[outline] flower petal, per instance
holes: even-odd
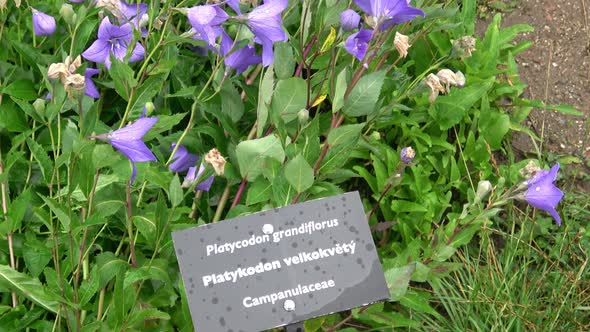
[[[288,4],[288,0],[266,0],[263,5],[261,5],[255,8],[247,15],[249,19],[255,19],[264,20],[271,17],[279,15],[287,8]]]
[[[111,139],[110,144],[124,154],[127,158],[133,162],[157,161],[157,159],[151,151],[145,144],[142,140],[115,140]]]
[[[105,16],[101,22],[99,26],[98,33],[98,39],[104,40],[105,41],[111,38],[111,31],[113,26],[110,21],[108,16]]]
[[[99,69],[90,68],[86,68],[85,73],[85,94],[90,97],[97,99],[100,98],[100,94],[95,84],[92,80],[91,77],[99,73]]]
[[[145,51],[144,47],[143,46],[140,42],[137,42],[134,49],[133,49],[129,62],[135,62],[144,59]]]
[[[262,62],[264,67],[266,67],[272,64],[274,60],[273,44],[270,40],[263,38],[260,39],[260,40],[262,44]]]
[[[130,184],[133,184],[136,177],[137,171],[137,169],[134,162],[132,161],[131,160],[132,168],[132,174],[130,180]]]
[[[101,39],[97,39],[92,45],[81,54],[85,59],[93,62],[100,63],[104,63],[109,58],[109,54],[110,44],[106,41]]]
[[[561,218],[557,211],[554,209],[550,209],[546,211],[549,212],[552,216],[558,225],[559,226],[561,226]]]
[[[364,58],[368,49],[368,42],[371,40],[373,32],[372,30],[365,29],[361,29],[360,31],[351,35],[346,39],[345,44],[345,48],[348,53],[356,57],[361,62]]]
[[[209,191],[214,180],[214,176],[210,176],[209,178],[198,184],[195,188],[195,190],[208,191]]]
[[[195,165],[199,159],[198,155],[189,153],[185,146],[179,145],[177,150],[173,158],[174,162],[169,165],[169,169],[173,172],[183,172],[187,170],[191,167]],[[170,148],[172,151],[175,147],[176,143],[173,143]]]
[[[354,0],[354,3],[363,11],[368,14],[372,16],[375,16],[375,12],[374,14],[372,10],[371,0]]]
[[[209,5],[198,5],[200,6],[195,6],[188,9],[187,18],[188,16],[189,21],[193,27],[205,25],[209,25],[216,15],[217,14],[213,6]]]
[[[47,36],[51,35],[55,32],[56,28],[56,23],[55,18],[49,15],[39,11],[33,8],[32,10],[33,14],[32,13],[33,28],[34,34],[38,36]]]
[[[153,126],[159,119],[156,117],[146,117],[138,119],[133,123],[115,131],[110,133],[108,136],[109,139],[118,141],[127,140],[131,141],[134,140],[140,140]]]

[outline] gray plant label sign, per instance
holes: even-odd
[[[342,311],[389,298],[389,293],[358,191],[344,194],[261,212],[224,221],[175,232],[172,235],[195,329],[200,332],[255,332],[290,324],[319,316]]]

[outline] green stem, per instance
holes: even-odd
[[[231,187],[231,184],[228,182],[223,192],[216,210],[213,220],[214,223],[220,220],[221,219],[221,215],[224,209],[226,203],[228,199]]]

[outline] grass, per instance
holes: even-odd
[[[515,207],[505,220],[513,220],[510,224],[500,225],[501,219],[496,220],[496,224],[486,227],[471,245],[458,252],[454,260],[463,266],[449,276],[433,284],[434,307],[442,314],[442,318],[416,312],[414,319],[423,322],[423,328],[430,331],[590,331],[590,268],[589,264],[590,248],[590,195],[583,193],[567,194],[562,214],[566,216],[564,225],[558,229],[549,225],[553,221],[538,212],[535,218]]]

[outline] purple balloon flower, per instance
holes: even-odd
[[[199,158],[197,155],[189,153],[185,146],[179,145],[177,150],[173,158],[174,162],[169,165],[169,169],[173,172],[177,173],[178,172],[183,172],[187,170],[191,167],[195,165]],[[172,143],[169,149],[173,150],[176,146],[176,143]]]
[[[129,23],[119,26],[111,24],[109,18],[105,17],[100,24],[98,32],[98,39],[87,49],[81,54],[87,60],[99,63],[104,63],[110,70],[111,62],[110,54],[120,61],[123,61],[127,53],[129,45],[132,41],[133,37],[133,27]],[[143,59],[145,51],[143,46],[138,42],[136,42],[128,62],[135,62]]]
[[[251,12],[246,15],[247,25],[255,36],[254,41],[257,43],[262,45],[262,62],[265,67],[273,63],[273,42],[288,41],[288,35],[283,31],[281,13],[288,7],[288,0],[265,0],[264,4],[254,8]]]
[[[357,28],[358,28],[360,21],[361,17],[358,13],[351,9],[348,9],[340,13],[340,18],[341,26],[343,31],[351,31]]]
[[[131,23],[137,28],[139,27],[139,23],[143,15],[147,14],[148,9],[148,5],[144,3],[139,3],[139,5],[134,2],[130,4],[126,3],[125,1],[121,1],[121,11],[124,17],[125,23]]]
[[[412,162],[415,157],[416,153],[414,149],[411,147],[405,147],[401,149],[400,155],[401,161],[405,163],[409,163]]]
[[[193,38],[205,41],[210,46],[215,46],[217,37],[223,32],[223,30],[220,25],[230,17],[217,5],[199,5],[188,9],[187,17],[193,29],[196,33]]]
[[[370,15],[374,18],[374,26],[384,30],[393,24],[399,24],[410,20],[418,15],[425,16],[424,12],[421,10],[413,7],[409,5],[409,0],[354,0],[358,7],[366,13]]]
[[[32,13],[33,31],[36,36],[47,36],[51,35],[55,32],[56,28],[56,22],[54,17],[32,8]]]
[[[351,35],[346,39],[345,44],[345,48],[348,53],[356,57],[361,62],[364,58],[368,49],[368,44],[371,39],[373,34],[372,30],[365,29],[361,29],[360,31]]]
[[[262,62],[262,58],[255,54],[255,48],[251,45],[247,45],[241,48],[236,50],[232,50],[232,46],[235,46],[233,41],[230,36],[223,32],[222,36],[221,45],[221,52],[225,57],[224,62],[227,67],[235,69],[237,74],[239,74],[246,70],[249,66],[260,63]]]
[[[133,123],[122,128],[111,132],[107,134],[103,134],[90,137],[99,139],[108,142],[114,147],[121,152],[131,161],[133,169],[130,181],[133,183],[136,176],[137,170],[135,166],[135,162],[156,161],[156,157],[154,155],[141,139],[153,126],[158,121],[158,117],[141,117]]]
[[[183,187],[188,187],[197,180],[201,176],[205,169],[202,163],[199,167],[198,173],[196,170],[196,166],[190,167],[185,178],[183,182]],[[195,190],[209,191],[213,182],[215,176],[211,176],[198,184],[195,188]]]
[[[541,170],[537,174],[527,181],[528,188],[525,193],[526,202],[532,206],[547,212],[551,214],[559,226],[561,226],[561,219],[555,208],[563,197],[564,193],[553,184],[557,176],[559,170],[560,164],[556,163],[549,171],[545,170]]]
[[[96,99],[100,98],[100,94],[95,84],[92,80],[91,77],[99,73],[100,71],[99,69],[91,68],[86,68],[85,71],[85,94],[90,97]]]

